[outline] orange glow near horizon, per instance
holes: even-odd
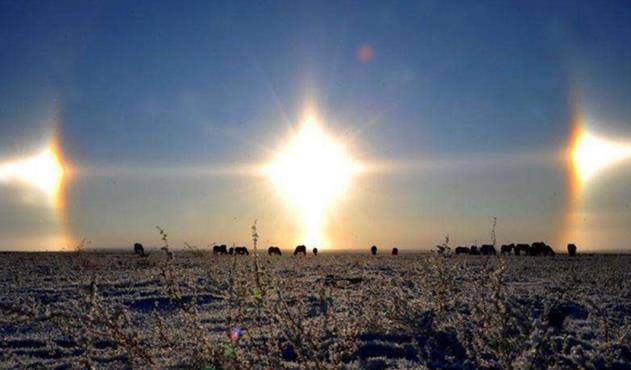
[[[280,195],[300,213],[303,226],[303,235],[297,242],[306,244],[310,247],[326,248],[328,243],[324,230],[326,225],[326,215],[331,204],[340,199],[348,189],[354,175],[359,172],[360,168],[359,164],[353,160],[345,147],[337,142],[327,134],[313,116],[309,116],[296,135],[289,143],[278,152],[270,164],[263,169],[264,173],[272,183]]]

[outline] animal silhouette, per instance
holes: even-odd
[[[535,242],[530,247],[528,255],[533,256],[554,256],[555,254],[553,250],[550,246],[543,242]]]
[[[515,248],[514,244],[506,244],[501,246],[501,254],[504,255],[509,255],[513,252],[514,246]]]
[[[529,244],[516,244],[514,248],[514,254],[516,255],[520,255],[523,253],[524,255],[528,255],[529,254],[530,246]]]
[[[301,255],[306,256],[307,253],[306,248],[304,245],[297,245],[295,249],[293,255],[294,253],[294,257],[295,256],[299,254],[303,254]]]
[[[470,250],[468,247],[461,246],[457,246],[459,247],[456,247],[455,252],[457,255],[460,254],[470,254],[471,251]]]
[[[490,244],[484,244],[486,245],[482,245],[480,249],[480,253],[483,255],[496,255],[496,250],[494,246]]]
[[[234,250],[234,254],[239,255],[249,255],[249,251],[248,251],[247,247],[235,247]]]
[[[273,255],[281,256],[282,254],[282,253],[279,247],[271,246],[268,249],[268,255],[272,256]]]
[[[228,254],[228,251],[226,245],[214,245],[213,248],[213,254],[216,255],[224,255]]]
[[[134,246],[134,253],[139,255],[142,257],[146,256],[145,255],[143,245],[140,243],[135,243]]]

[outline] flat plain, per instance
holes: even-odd
[[[284,256],[220,256],[200,250],[177,252],[172,260],[158,250],[143,258],[131,253],[0,253],[0,368],[190,368],[194,369],[287,368],[604,368],[631,369],[631,255],[591,255],[543,257],[507,256],[441,256],[432,253],[370,256],[366,254],[324,254],[304,257]]]

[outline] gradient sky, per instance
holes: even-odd
[[[244,2],[76,1],[0,1],[0,161],[30,156],[56,136],[71,174],[63,183],[63,205],[53,206],[28,186],[0,183],[0,250],[58,249],[87,237],[93,247],[127,247],[137,240],[154,247],[161,244],[155,226],[166,228],[173,245],[250,244],[250,226],[256,218],[262,243],[291,247],[301,231],[295,213],[254,169],[268,162],[302,122],[306,105],[314,106],[326,131],[351,148],[354,158],[375,168],[354,178],[347,195],[330,209],[326,232],[333,248],[367,248],[372,244],[410,249],[430,249],[449,233],[452,245],[490,242],[493,216],[497,217],[498,242],[565,241],[560,234],[591,250],[629,250],[631,239],[631,163],[627,162],[603,172],[576,195],[572,193],[565,153],[576,120],[603,136],[631,143],[631,7],[625,1],[537,1],[513,4],[507,1]]]

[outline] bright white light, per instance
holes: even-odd
[[[619,143],[604,139],[596,136],[588,132],[581,132],[578,136],[572,148],[572,161],[577,175],[581,182],[586,182],[595,176],[598,172],[623,160],[631,157],[631,145]]]
[[[63,179],[63,167],[54,149],[48,148],[40,153],[32,157],[0,164],[0,181],[5,183],[14,182],[26,184],[38,189],[51,199],[55,199],[57,195]]]
[[[348,188],[352,178],[359,168],[349,155],[343,146],[336,142],[324,132],[314,119],[310,116],[306,121],[301,129],[293,140],[277,154],[272,163],[265,168],[265,172],[281,195],[296,207],[301,212],[305,229],[303,242],[314,246],[323,247],[326,242],[322,234],[327,209],[335,200],[340,198]]]

